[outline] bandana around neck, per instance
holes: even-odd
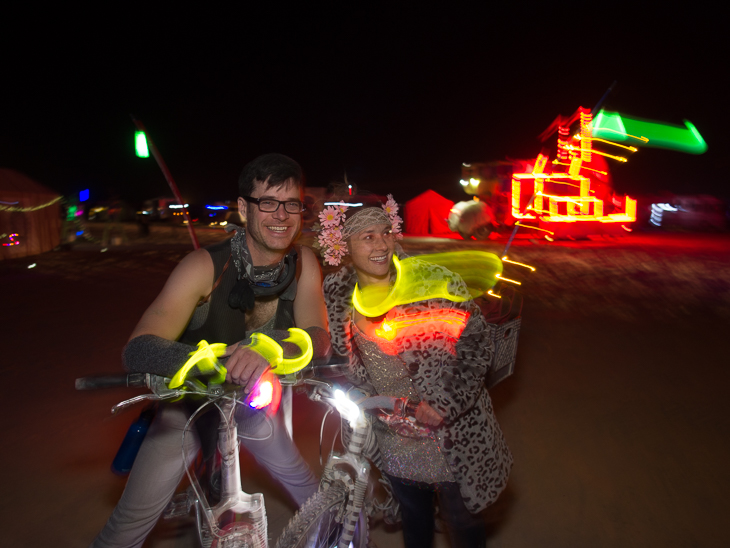
[[[261,267],[254,266],[247,244],[246,233],[244,228],[229,224],[226,228],[228,232],[235,230],[235,234],[231,239],[231,256],[238,273],[236,283],[229,295],[229,305],[234,308],[240,308],[244,310],[252,310],[255,305],[255,298],[276,295],[285,300],[294,300],[296,293],[296,282],[295,278],[297,254],[294,248],[276,265]]]

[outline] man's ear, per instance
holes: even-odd
[[[247,220],[247,203],[245,199],[241,197],[238,197],[237,201],[239,213],[241,218],[242,223],[245,225]]]

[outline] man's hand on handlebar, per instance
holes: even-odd
[[[225,364],[227,370],[226,381],[232,383],[237,384],[243,387],[245,393],[251,392],[259,381],[262,376],[270,367],[269,362],[258,353],[245,346],[234,344],[227,347],[223,356],[228,358]]]

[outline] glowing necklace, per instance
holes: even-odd
[[[421,276],[415,276],[418,270],[423,268],[423,263],[416,257],[409,257],[401,261],[393,254],[393,261],[396,271],[396,277],[395,282],[389,292],[380,303],[364,305],[361,288],[356,283],[353,294],[353,304],[356,310],[366,317],[377,317],[385,314],[395,306],[436,298],[443,298],[455,302],[463,302],[470,298],[450,294],[448,290],[449,277],[442,276],[437,279],[425,279]]]

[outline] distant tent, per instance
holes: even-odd
[[[9,169],[0,169],[0,260],[36,255],[53,249],[60,244],[60,229],[61,225],[60,208],[60,195],[20,173]]]
[[[406,202],[404,211],[405,233],[414,235],[437,234],[453,234],[448,225],[447,220],[451,209],[455,204],[434,191],[429,189],[415,198]]]

